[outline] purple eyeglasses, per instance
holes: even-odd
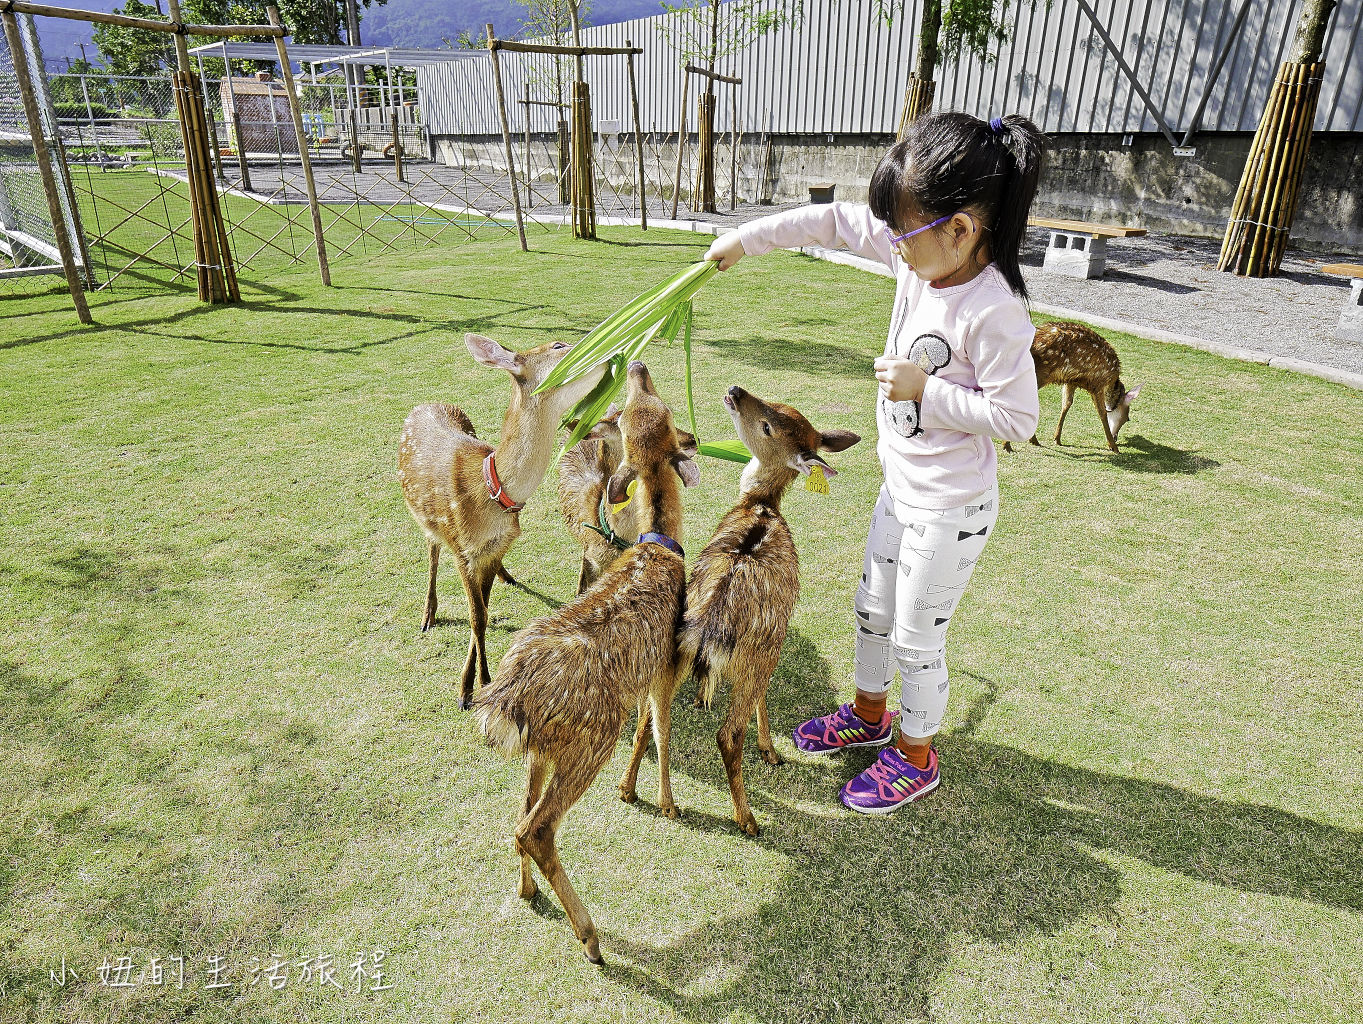
[[[896,246],[901,242],[941,224],[950,219],[954,214],[949,214],[921,227],[900,235],[894,235],[892,229],[888,227],[885,230],[886,235],[889,240],[892,247]]]

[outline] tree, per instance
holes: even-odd
[[[567,44],[572,26],[572,9],[574,0],[512,0],[524,12],[522,19],[524,34],[532,38],[546,38],[559,45]],[[553,55],[551,59],[553,71],[553,95],[556,102],[565,103],[563,85],[567,58],[561,55]],[[527,80],[533,85],[549,85],[549,75],[535,68]],[[587,25],[591,5],[583,0],[577,5],[579,25]]]
[[[93,37],[109,73],[146,77],[156,76],[175,63],[170,35],[117,25],[99,24],[94,28]],[[341,30],[346,0],[279,0],[280,16],[295,43],[338,44],[343,42]],[[203,24],[264,24],[267,20],[265,0],[185,0],[181,10],[186,21]],[[135,17],[164,20],[164,15],[154,6],[141,0],[126,0],[115,12]],[[387,0],[359,0],[363,7],[386,4]]]
[[[800,13],[800,0],[793,0],[768,10],[760,0],[684,0],[676,6],[663,0],[660,6],[677,17],[661,21],[659,32],[677,50],[682,66],[704,59],[707,76],[706,89],[699,99],[699,166],[701,209],[707,212],[716,212],[714,177],[715,151],[715,72],[718,59],[739,53],[759,37],[797,19]],[[679,148],[685,127],[684,122],[679,128]]]
[[[919,117],[931,111],[935,95],[935,76],[943,55],[956,58],[964,51],[988,61],[992,58],[991,49],[1009,38],[1010,23],[1002,19],[1009,0],[926,0],[920,20],[916,60],[908,82],[898,132],[903,139],[909,125]],[[888,22],[893,11],[882,3],[882,13]],[[903,0],[897,5],[903,10]]]
[[[1306,0],[1298,24],[1292,59],[1279,71],[1251,145],[1230,215],[1217,268],[1243,276],[1264,277],[1278,274],[1296,211],[1325,65],[1320,62],[1326,31],[1337,0]]]

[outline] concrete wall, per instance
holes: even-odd
[[[1132,136],[1129,145],[1117,134],[1053,134],[1034,213],[1138,226],[1158,231],[1211,236],[1222,236],[1251,140],[1249,133],[1222,133],[1197,136],[1195,157],[1175,158],[1166,139],[1156,133]],[[1363,133],[1329,132],[1314,135],[1304,185],[1292,233],[1293,241],[1308,247],[1363,250]],[[893,142],[892,136],[819,135],[815,136],[773,136],[771,181],[775,192],[762,198],[779,203],[807,200],[809,185],[835,183],[837,199],[866,200],[868,182],[880,157]],[[741,155],[740,191],[750,202],[760,177],[756,146]],[[471,162],[502,167],[500,137],[488,137],[475,147]],[[438,159],[451,164],[461,138],[433,137]]]

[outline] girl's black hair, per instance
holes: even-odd
[[[913,123],[906,138],[895,144],[877,166],[869,186],[869,206],[874,215],[900,231],[912,215],[921,215],[930,221],[964,209],[977,213],[991,233],[990,254],[1013,292],[1025,301],[1029,294],[1019,266],[1019,253],[1024,237],[1029,211],[1036,192],[1046,138],[1029,118],[1012,114],[989,123],[959,111],[926,115]]]

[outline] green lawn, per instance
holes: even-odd
[[[817,425],[855,428],[867,440],[830,460],[840,471],[827,498],[796,490],[786,503],[802,558],[802,595],[769,701],[785,765],[744,764],[761,838],[737,831],[713,737],[720,715],[693,709],[685,686],[674,719],[674,787],[684,815],[674,822],[616,798],[624,745],[562,831],[564,864],[601,930],[605,969],[587,965],[552,894],[522,904],[511,837],[524,771],[490,751],[455,702],[468,629],[458,577],[446,566],[439,628],[420,635],[425,546],[400,497],[393,470],[399,424],[417,402],[458,401],[486,436],[495,435],[509,385],[467,356],[461,335],[475,329],[516,347],[579,337],[625,299],[699,257],[706,238],[613,230],[602,244],[549,236],[526,256],[505,239],[339,264],[329,291],[307,270],[244,283],[241,306],[211,309],[184,292],[93,295],[94,328],[80,328],[63,293],[0,301],[0,750],[0,1021],[953,1021],[1358,1021],[1363,977],[1363,713],[1359,709],[1363,394],[1321,381],[1116,335],[1128,384],[1145,384],[1118,456],[1109,454],[1086,396],[1075,401],[1062,450],[1049,443],[1059,396],[1045,391],[1041,447],[1001,455],[1002,519],[952,630],[953,707],[940,742],[945,783],[929,800],[883,820],[854,817],[836,805],[836,788],[870,757],[818,760],[793,754],[788,729],[851,694],[852,597],[877,479],[872,375],[889,314],[889,281],[786,253],[749,261],[705,286],[697,300],[697,402],[703,439],[732,433],[718,395],[731,382],[800,407]],[[552,475],[521,518],[527,535],[507,563],[529,589],[495,588],[490,643],[495,661],[515,630],[573,594],[578,558],[556,514]],[[735,495],[739,466],[704,460],[702,486],[687,493],[687,543],[695,551]],[[119,989],[100,984],[98,968],[123,956],[142,973],[151,957],[186,958],[186,979]],[[319,984],[321,955],[348,988],[356,955],[385,949],[384,991],[356,993]],[[651,352],[655,381],[682,408],[681,349]],[[276,956],[290,965],[282,990],[262,971]],[[639,789],[651,799],[657,772],[649,759]]]

